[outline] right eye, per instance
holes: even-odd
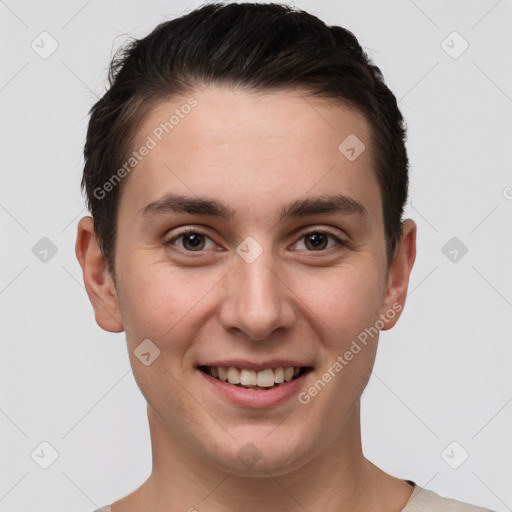
[[[187,252],[202,252],[206,245],[205,239],[210,240],[213,247],[215,244],[210,237],[203,233],[194,229],[189,229],[185,231],[178,234],[169,240],[164,242],[165,247],[175,246],[175,242],[181,240],[180,249]]]

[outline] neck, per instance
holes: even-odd
[[[364,458],[361,447],[359,405],[357,404],[334,444],[328,446],[294,469],[270,468],[252,476],[219,467],[187,449],[184,443],[171,437],[153,410],[148,405],[153,454],[153,470],[147,481],[132,494],[114,504],[111,512],[127,512],[143,509],[159,512],[179,510],[193,512],[205,510],[212,512],[229,512],[239,510],[274,512],[290,511],[299,512],[335,511],[340,512],[356,511],[375,512],[383,510],[402,510],[412,491],[411,486],[404,481],[396,479],[384,473]]]

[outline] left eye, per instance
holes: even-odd
[[[176,241],[181,240],[181,249],[191,252],[200,252],[204,249],[213,248],[215,244],[210,237],[203,233],[193,230],[179,234],[164,244],[168,246],[174,245]],[[304,246],[306,250],[316,252],[331,248],[329,245],[329,239],[334,240],[336,245],[345,245],[341,239],[334,235],[329,233],[318,231],[312,231],[301,236],[295,245],[299,244],[304,240]],[[206,240],[210,241],[210,247],[208,247]],[[294,250],[298,249],[295,246]]]
[[[335,241],[339,245],[344,245],[343,241],[334,235],[332,234],[319,231],[314,231],[302,235],[298,243],[304,239],[306,250],[317,251],[325,250],[332,247],[326,247],[329,238]]]

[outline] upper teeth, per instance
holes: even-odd
[[[300,367],[289,367],[285,368],[281,367],[273,369],[271,368],[260,371],[256,371],[251,369],[241,369],[234,367],[210,367],[211,372],[213,377],[218,378],[223,381],[227,381],[232,384],[251,385],[256,385],[262,387],[271,387],[276,383],[281,383],[291,381],[300,371]]]

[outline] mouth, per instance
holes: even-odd
[[[233,367],[211,366],[202,365],[197,368],[207,375],[213,378],[240,388],[258,391],[265,391],[277,388],[284,384],[292,381],[313,370],[311,366],[294,366],[270,368],[263,369],[258,371],[253,369]]]

